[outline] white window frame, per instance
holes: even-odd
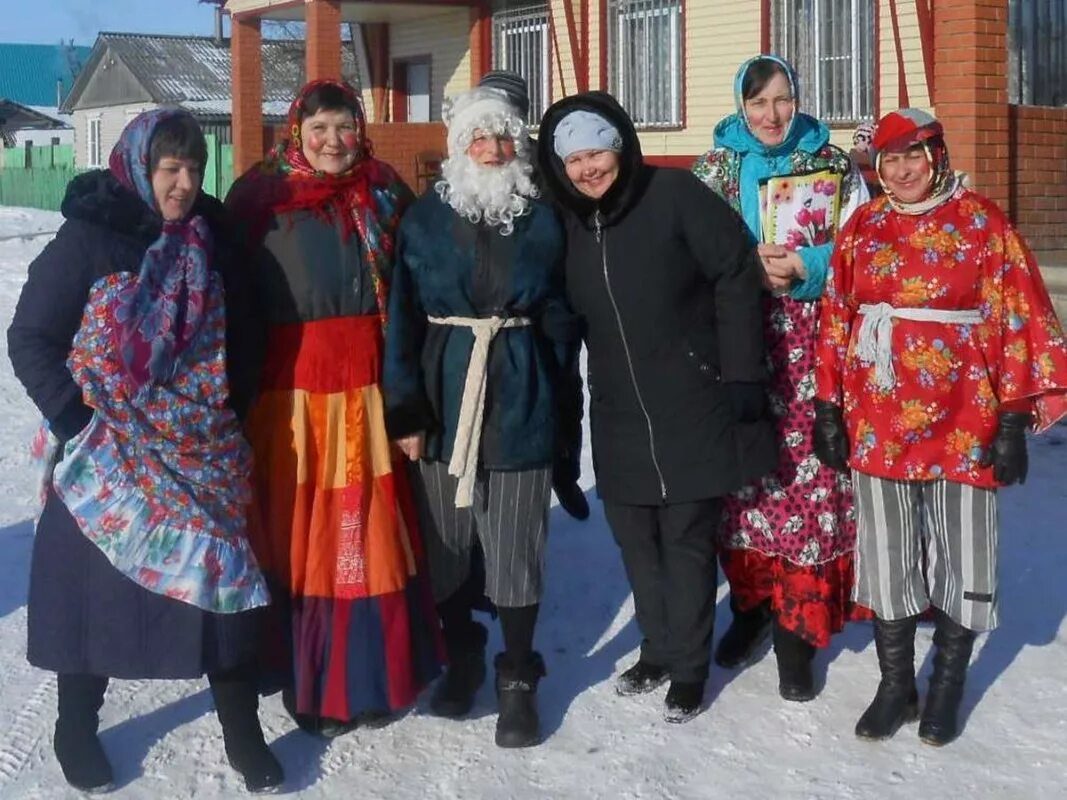
[[[831,124],[853,124],[874,119],[877,111],[874,107],[874,85],[878,68],[875,57],[874,24],[879,5],[873,0],[775,0],[772,4],[772,51],[790,61],[799,72],[801,105],[807,113]],[[836,62],[844,63],[847,59],[846,78],[835,85],[826,79],[825,71]],[[847,35],[848,53],[827,53],[827,37]],[[808,18],[809,41],[802,42],[798,18],[801,14]],[[811,53],[802,52],[810,47]],[[839,19],[846,14],[848,20]]]
[[[684,33],[682,0],[608,0],[608,72],[609,90],[622,104],[638,128],[677,128],[683,125],[683,107]],[[645,62],[640,64],[627,64],[628,38],[633,32],[635,21],[653,19],[657,17],[669,17],[668,64],[649,62],[650,50],[647,43],[642,50],[646,56]],[[653,83],[651,77],[664,68],[668,71],[669,106],[665,115],[658,115],[652,95],[635,98],[631,96],[639,91],[642,77],[646,94]],[[651,35],[647,24],[644,28],[645,39]]]
[[[551,101],[551,38],[549,28],[549,2],[539,2],[516,4],[505,2],[493,13],[492,61],[494,69],[508,69],[519,74],[527,81],[530,103],[528,122],[533,126],[537,125]],[[536,64],[532,51],[523,45],[530,44],[539,51],[541,69],[539,75],[535,74]]]
[[[103,165],[103,159],[101,135],[102,135],[102,115],[94,115],[87,119],[87,130],[86,152],[87,168],[101,168]]]

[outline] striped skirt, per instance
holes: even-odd
[[[347,721],[364,712],[396,709],[411,704],[420,690],[439,673],[444,654],[406,473],[387,437],[379,385],[383,337],[378,316],[358,316],[279,326],[271,330],[260,395],[249,417],[248,433],[255,455],[254,480],[257,498],[251,536],[255,553],[271,583],[278,610],[283,611],[284,650],[291,659],[298,712]]]

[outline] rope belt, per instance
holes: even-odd
[[[454,507],[463,508],[472,506],[484,415],[487,380],[488,355],[491,342],[501,330],[508,328],[528,327],[533,321],[526,317],[499,317],[475,318],[454,316],[444,317],[429,316],[428,321],[434,324],[468,328],[474,333],[474,341],[464,385],[452,456],[449,465],[449,474],[459,478]]]
[[[978,309],[952,310],[925,308],[896,308],[887,303],[861,304],[859,311],[864,317],[859,329],[856,355],[864,364],[875,364],[875,380],[879,387],[887,391],[895,387],[896,379],[892,361],[892,322],[893,318],[924,322],[935,322],[959,325],[979,324],[984,320]]]

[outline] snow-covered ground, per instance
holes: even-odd
[[[473,719],[457,723],[435,719],[425,712],[425,697],[411,713],[382,730],[357,731],[328,744],[296,731],[275,696],[264,701],[261,717],[288,775],[287,792],[307,798],[583,798],[1061,798],[1067,795],[1067,440],[1063,426],[1033,443],[1028,484],[1002,493],[1002,628],[979,641],[964,700],[965,730],[959,742],[939,750],[920,744],[913,724],[885,744],[856,741],[851,728],[874,692],[878,677],[869,625],[852,625],[817,662],[827,681],[817,700],[798,706],[778,699],[773,654],[738,675],[713,668],[709,688],[710,709],[687,726],[671,726],[661,720],[662,691],[634,699],[616,697],[611,678],[635,659],[638,636],[623,568],[597,502],[591,521],[577,524],[554,508],[548,560],[548,590],[537,640],[550,671],[539,692],[546,742],[528,751],[502,751],[493,745],[494,708],[491,686],[483,687]],[[26,594],[36,479],[26,451],[38,417],[12,374],[0,336],[0,401],[5,412],[0,438],[0,798],[77,798],[66,786],[49,747],[55,711],[55,680],[25,663]],[[220,728],[213,714],[205,682],[115,681],[103,709],[102,740],[115,765],[119,799],[239,798],[242,784],[224,761]],[[0,328],[8,325],[28,264],[50,237],[21,238],[27,232],[56,230],[59,215],[0,207]],[[924,625],[919,633],[919,657],[925,681],[932,630]],[[720,596],[719,633],[728,621],[727,604]]]

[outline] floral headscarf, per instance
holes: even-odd
[[[145,252],[137,279],[119,295],[115,312],[116,326],[114,335],[130,380],[136,388],[150,382],[165,382],[173,376],[178,355],[188,347],[202,326],[205,314],[205,296],[214,243],[207,222],[199,215],[179,221],[163,221],[161,235]],[[150,149],[153,135],[160,124],[171,118],[190,115],[182,109],[157,109],[140,114],[127,125],[109,158],[109,171],[122,185],[134,192],[152,209],[157,209],[150,171]]]
[[[384,325],[387,293],[384,264],[392,256],[395,231],[401,214],[411,197],[410,192],[392,168],[372,156],[370,143],[366,136],[365,117],[359,95],[345,82],[319,79],[304,86],[290,107],[288,118],[288,136],[235,184],[226,201],[236,217],[248,226],[247,232],[253,241],[262,241],[274,216],[293,210],[306,210],[326,221],[340,220],[345,236],[358,235],[373,278],[380,314]],[[327,85],[340,89],[353,113],[357,132],[359,153],[353,166],[342,174],[334,175],[315,170],[304,155],[300,131],[307,97]]]
[[[921,110],[906,108],[886,114],[876,125],[872,144],[875,154],[875,166],[879,181],[890,203],[897,212],[908,215],[921,215],[939,206],[951,198],[959,186],[959,181],[951,165],[942,126],[933,116]],[[932,177],[926,197],[916,202],[906,202],[895,196],[881,175],[881,158],[885,152],[902,152],[918,145],[922,146],[932,171]]]

